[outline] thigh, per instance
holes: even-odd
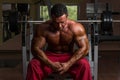
[[[73,77],[77,75],[80,70],[82,74],[83,71],[84,73],[84,69],[89,68],[90,68],[89,61],[85,58],[83,58],[81,59],[74,64],[68,71],[68,73],[72,75]]]
[[[33,58],[30,62],[28,66],[28,68],[30,68],[35,71],[35,72],[40,74],[44,76],[46,76],[52,73],[52,69],[45,64],[39,59],[35,58]]]

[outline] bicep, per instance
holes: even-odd
[[[75,42],[79,48],[83,48],[88,49],[89,47],[87,35],[85,30],[83,26],[77,27],[77,30],[75,32]]]
[[[31,45],[32,45],[32,48],[43,48],[46,42],[45,38],[41,36],[39,37],[33,37]]]
[[[74,39],[76,39],[75,41],[76,45],[80,48],[89,46],[88,45],[88,40],[86,35],[82,35],[84,36],[78,36]]]
[[[46,42],[44,34],[43,30],[44,31],[44,29],[42,27],[42,25],[38,25],[37,27],[36,25],[36,29],[35,27],[34,32],[32,42],[31,44],[34,49],[34,47],[43,48]]]

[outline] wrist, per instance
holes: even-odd
[[[49,67],[52,67],[53,66],[53,62],[50,60],[49,59],[47,63]]]
[[[72,61],[68,61],[67,63],[70,67],[71,65],[72,67],[73,63]]]

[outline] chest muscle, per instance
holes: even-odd
[[[73,35],[71,31],[66,31],[68,32],[63,31],[59,31],[55,33],[53,33],[49,32],[47,38],[47,40],[48,44],[57,45],[69,45],[71,42],[73,38]]]

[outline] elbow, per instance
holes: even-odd
[[[34,57],[35,57],[36,53],[35,54],[35,49],[31,48],[31,52]]]
[[[84,56],[88,55],[89,51],[89,46],[83,48],[84,54]]]
[[[88,50],[86,49],[84,49],[84,52],[83,56],[86,56],[88,54]]]
[[[39,48],[37,47],[31,47],[31,52],[34,57],[38,55],[37,54]]]
[[[85,52],[85,56],[88,55],[89,51],[90,50],[86,50]]]

